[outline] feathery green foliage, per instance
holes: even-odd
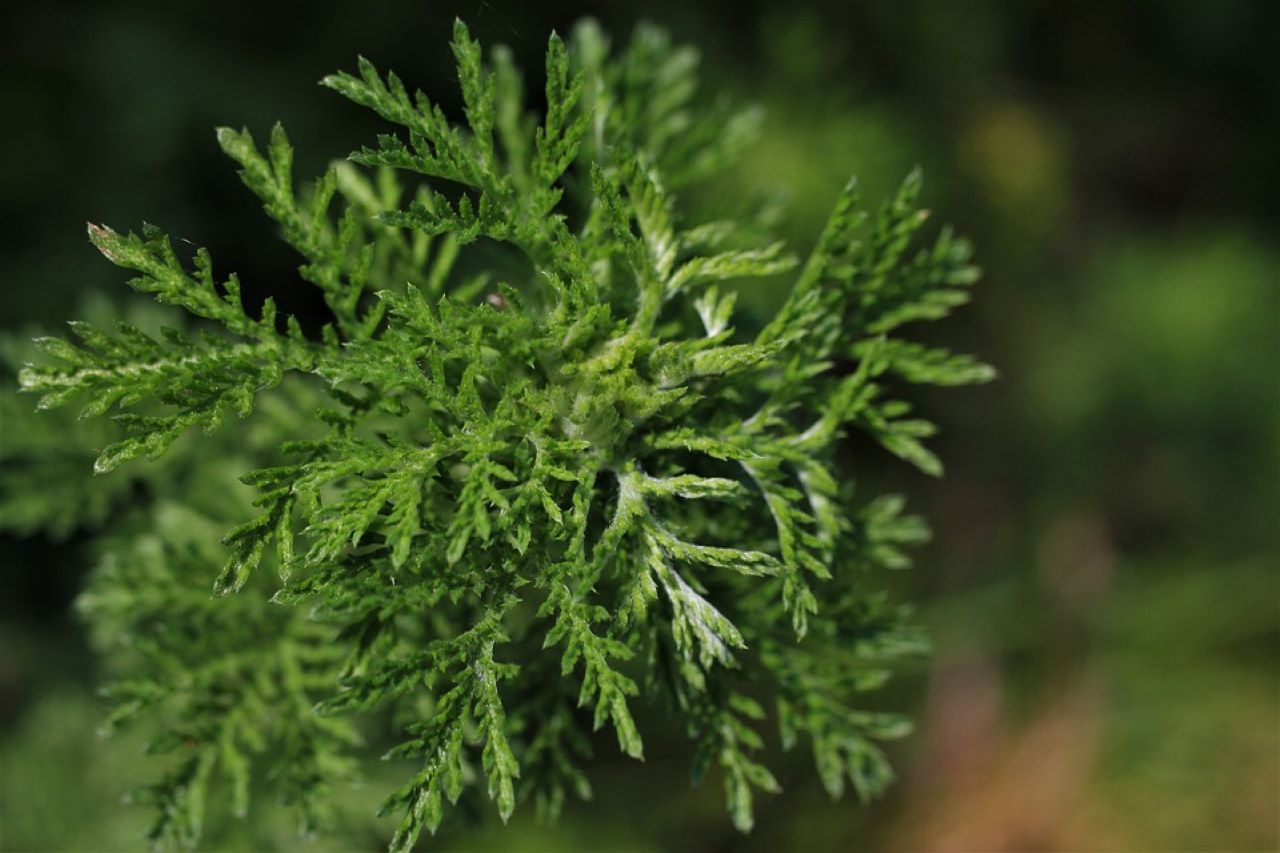
[[[112,263],[133,272],[132,287],[195,317],[196,330],[73,324],[74,341],[45,337],[19,381],[44,410],[79,401],[85,418],[114,413],[114,426],[65,425],[73,447],[100,447],[93,469],[113,483],[136,467],[157,483],[147,503],[107,536],[82,608],[121,668],[111,725],[145,715],[158,732],[154,749],[179,752],[171,772],[142,795],[158,806],[157,843],[194,845],[213,780],[226,779],[235,810],[247,809],[257,780],[299,809],[304,830],[323,827],[329,801],[363,754],[355,716],[392,712],[407,734],[387,755],[418,763],[384,808],[400,821],[390,847],[406,851],[468,791],[485,792],[504,821],[525,798],[553,818],[568,794],[588,798],[589,732],[608,728],[622,753],[643,757],[638,707],[677,714],[694,740],[694,777],[720,772],[734,825],[750,830],[755,793],[780,789],[764,762],[765,721],[776,717],[784,749],[807,740],[827,790],[874,797],[892,778],[878,743],[906,733],[903,717],[858,708],[858,695],[882,685],[894,661],[924,649],[906,609],[867,589],[870,569],[906,566],[903,549],[928,535],[896,496],[859,500],[834,458],[842,434],[859,429],[910,464],[936,476],[942,467],[923,442],[934,430],[891,393],[907,383],[960,384],[992,378],[980,362],[898,337],[911,322],[937,319],[965,301],[976,276],[967,245],[947,231],[923,242],[918,174],[869,217],[852,182],[839,193],[829,225],[803,265],[753,221],[685,222],[676,196],[726,164],[753,136],[757,112],[697,102],[696,54],[645,27],[618,53],[589,22],[566,44],[553,34],[546,53],[544,117],[530,114],[508,51],[483,52],[460,22],[454,33],[465,124],[367,61],[321,82],[388,121],[393,129],[299,191],[292,175],[292,145],[278,125],[262,149],[248,131],[218,130],[218,141],[300,260],[299,275],[321,291],[332,321],[312,337],[268,302],[256,316],[244,309],[236,275],[218,273],[206,251],[184,259],[155,227],[134,235],[91,224],[90,239]],[[795,282],[781,311],[754,336],[734,329],[736,284],[795,272]],[[528,275],[465,276],[456,262],[477,242],[524,257]],[[34,493],[49,451],[20,441],[2,459]],[[72,527],[80,521],[5,503],[6,525]],[[82,501],[84,523],[102,522],[108,511],[100,498]]]

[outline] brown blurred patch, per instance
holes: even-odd
[[[1081,677],[1018,731],[994,733],[992,703],[998,701],[999,679],[995,664],[970,662],[940,673],[931,696],[929,713],[932,718],[923,760],[913,773],[917,777],[908,812],[899,816],[898,827],[887,848],[894,851],[1000,851],[1125,849],[1116,831],[1087,807],[1086,788],[1098,748],[1105,703],[1103,687],[1094,676]]]

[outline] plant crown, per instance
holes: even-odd
[[[100,561],[79,604],[118,667],[109,726],[146,716],[157,733],[151,749],[174,754],[170,772],[139,795],[156,806],[155,843],[194,845],[216,779],[243,813],[259,776],[300,814],[306,831],[325,826],[336,791],[356,772],[367,715],[390,708],[405,737],[387,755],[417,762],[383,808],[399,821],[390,847],[405,851],[461,797],[488,796],[504,820],[523,799],[553,817],[567,795],[588,798],[589,732],[607,728],[624,754],[643,757],[638,707],[677,715],[692,741],[694,778],[716,768],[736,827],[750,829],[755,795],[780,787],[762,761],[764,720],[774,718],[783,749],[807,742],[827,791],[873,797],[892,777],[878,742],[905,734],[905,718],[859,705],[858,695],[882,686],[894,660],[924,649],[907,611],[872,589],[870,569],[899,569],[928,531],[896,495],[860,501],[834,459],[842,434],[855,429],[929,475],[942,467],[922,442],[935,428],[889,391],[901,383],[966,384],[993,376],[983,363],[899,336],[909,322],[938,319],[965,301],[976,276],[967,244],[946,230],[923,243],[918,173],[871,216],[862,211],[856,182],[845,186],[813,251],[802,264],[769,237],[768,206],[737,218],[690,223],[675,196],[726,166],[755,134],[758,112],[697,102],[696,54],[645,26],[617,53],[589,22],[566,44],[552,34],[545,57],[545,114],[533,116],[508,50],[483,51],[460,21],[453,36],[466,123],[366,61],[321,82],[395,127],[300,190],[294,181],[291,143],[278,125],[261,148],[246,130],[219,129],[216,139],[302,262],[298,274],[322,293],[332,320],[314,335],[267,304],[248,311],[236,275],[221,275],[204,249],[187,259],[157,227],[132,234],[90,224],[89,240],[143,292],[196,318],[145,332],[145,323],[71,324],[75,339],[43,338],[19,382],[46,410],[79,400],[82,418],[114,413],[114,423],[55,421],[11,431],[3,459],[13,492],[0,509],[8,527],[62,530],[101,523],[142,483],[151,503],[99,540]],[[751,335],[735,331],[735,282],[793,276],[786,303]],[[98,447],[92,487],[71,475],[68,462],[83,447]]]

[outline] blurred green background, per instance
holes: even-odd
[[[466,2],[284,3],[220,2],[11,5],[0,24],[2,258],[5,330],[56,329],[93,292],[124,305],[135,298],[83,238],[86,218],[127,228],[147,219],[205,246],[248,279],[272,282],[286,311],[315,311],[305,291],[288,288],[295,264],[217,150],[212,127],[244,124],[260,134],[280,118],[299,147],[299,173],[315,172],[381,128],[313,82],[362,53],[454,106],[448,27],[458,14],[486,44],[507,42],[525,66],[538,68],[547,32],[593,14],[621,41],[641,16],[702,48],[707,85],[766,105],[765,136],[733,173],[690,203],[701,209],[729,203],[747,187],[789,187],[792,207],[782,227],[797,249],[807,250],[845,177],[856,171],[874,199],[921,163],[929,205],[975,240],[986,277],[971,308],[924,334],[992,360],[1003,375],[993,386],[927,394],[921,407],[942,425],[947,478],[931,482],[860,448],[866,488],[901,487],[934,523],[936,537],[898,584],[921,601],[937,655],[899,682],[897,701],[916,715],[919,731],[895,751],[902,778],[888,798],[872,807],[827,801],[804,757],[779,765],[786,794],[764,802],[750,838],[737,837],[724,817],[717,783],[690,790],[679,744],[640,767],[600,750],[594,804],[571,809],[559,827],[537,827],[523,814],[509,828],[454,829],[434,844],[448,850],[1273,850],[1280,846],[1280,272],[1280,63],[1275,62],[1280,5],[1266,0],[1094,2],[658,2],[627,4]],[[139,752],[140,736],[98,740],[97,665],[69,606],[84,574],[83,536],[0,538],[0,848],[16,850],[137,850],[148,816],[119,797],[156,770]],[[295,849],[288,825],[261,808],[247,825],[215,823],[210,849]],[[389,825],[368,817],[385,786],[376,780],[352,795],[344,834],[313,849],[380,849]],[[749,293],[747,306],[767,307],[777,293]]]

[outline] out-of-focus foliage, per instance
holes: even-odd
[[[764,802],[748,840],[725,836],[717,791],[685,788],[685,765],[651,749],[643,769],[603,767],[589,809],[572,808],[555,831],[514,823],[522,849],[579,849],[602,837],[633,839],[632,849],[1009,849],[1271,849],[1277,846],[1277,568],[1280,261],[1275,250],[1280,81],[1272,60],[1280,6],[1260,0],[1207,3],[868,2],[648,4],[643,13],[705,47],[704,72],[766,108],[761,138],[715,200],[759,204],[755,190],[796,188],[780,231],[803,247],[830,210],[830,187],[855,171],[875,198],[917,162],[929,173],[931,201],[980,245],[985,294],[948,337],[1002,365],[1003,381],[978,393],[931,399],[925,409],[950,426],[938,444],[953,465],[930,507],[936,538],[908,583],[935,603],[924,611],[945,654],[904,694],[921,708],[904,784],[882,813],[831,805],[806,767],[774,764],[789,794],[785,810]],[[366,18],[337,5],[312,4],[307,27],[259,4],[95,7],[74,13],[44,3],[7,31],[13,60],[0,73],[10,120],[0,143],[14,168],[0,173],[0,192],[14,229],[4,246],[7,325],[60,319],[77,293],[114,284],[78,231],[87,214],[122,223],[153,215],[185,236],[208,235],[214,255],[283,281],[294,260],[252,238],[257,210],[227,182],[206,128],[230,122],[262,128],[281,118],[299,140],[340,135],[339,147],[358,145],[372,125],[328,128],[329,99],[297,89],[360,51],[438,89],[449,73],[450,57],[424,50],[462,13],[485,40],[507,41],[525,61],[537,61],[536,34],[580,16],[573,4],[503,4],[489,0],[446,8],[391,2]],[[67,610],[84,561],[71,544],[8,540],[0,669],[4,846],[135,848],[146,826],[109,824],[103,814],[137,815],[106,800],[100,774],[141,781],[155,770],[129,743],[95,741],[88,655]],[[611,31],[628,31],[637,6],[593,7]],[[743,315],[778,304],[782,295],[749,288],[738,299]],[[502,847],[492,834],[439,837],[439,847]],[[329,146],[298,152],[300,171],[319,170]],[[62,803],[49,789],[78,804],[40,823],[22,817]],[[309,297],[295,292],[281,307],[308,317]],[[283,845],[294,827],[284,825],[254,849]],[[868,486],[899,477],[868,471]]]

